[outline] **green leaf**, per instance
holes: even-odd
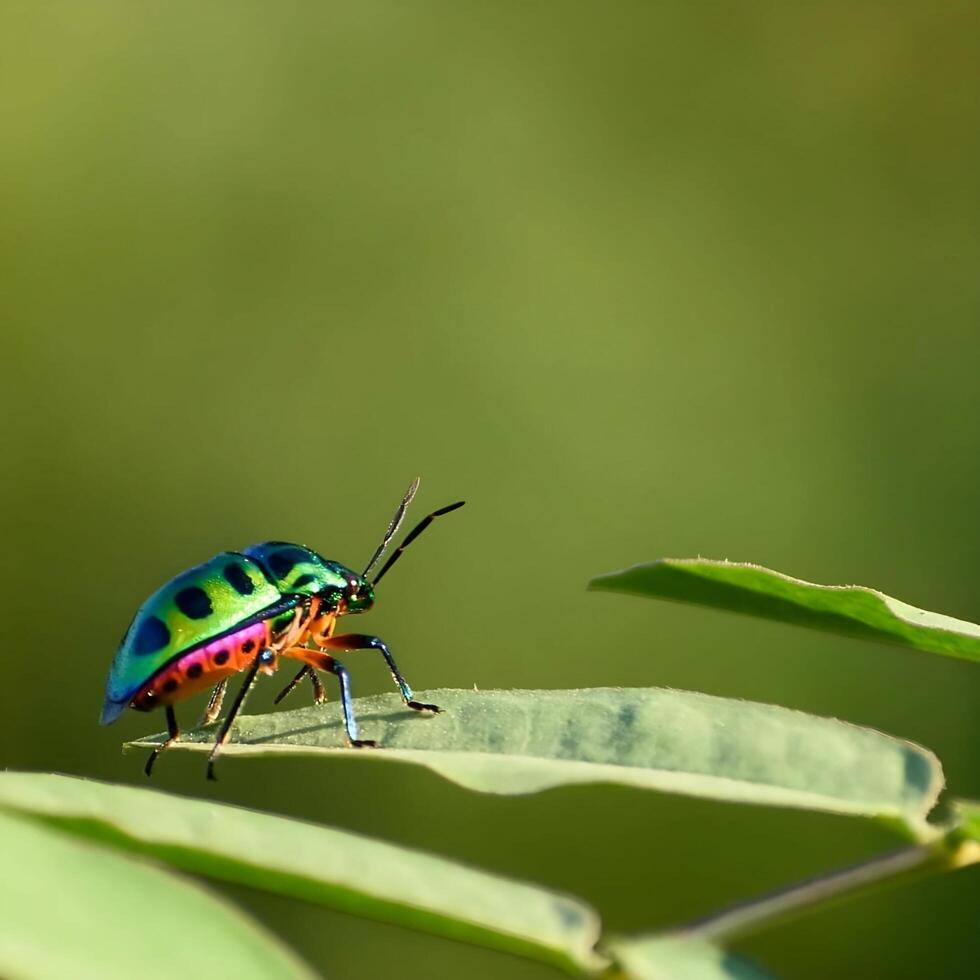
[[[71,977],[75,980],[128,980],[137,976],[145,980],[174,980],[181,977],[234,977],[238,980],[310,980],[316,975],[254,921],[223,900],[175,875],[4,812],[0,817],[0,867],[4,868],[0,895],[0,976],[25,980]]]
[[[268,814],[146,790],[48,774],[0,773],[0,808],[34,816],[63,829],[166,861],[183,869],[369,917],[547,961],[577,973],[603,964],[593,950],[600,929],[593,909],[575,899],[418,852],[349,833]],[[196,975],[234,976],[233,970],[196,973]],[[168,905],[152,905],[153,922],[160,922],[159,910]],[[148,938],[134,930],[145,950]]]
[[[975,801],[959,799],[952,802],[953,809],[959,819],[959,828],[963,836],[980,843],[980,801]]]
[[[980,801],[958,799],[951,801],[951,806],[956,822],[950,830],[947,839],[951,848],[951,863],[958,868],[980,863]]]
[[[980,662],[980,625],[917,608],[869,588],[857,586],[827,586],[810,583],[754,564],[700,559],[661,559],[596,577],[589,584],[589,589],[676,600],[863,638],[903,645],[921,650]]]
[[[606,947],[626,975],[634,980],[768,980],[769,976],[750,962],[706,941],[693,937],[666,935],[633,939],[618,939],[608,943]]]
[[[781,805],[842,813],[895,818],[918,830],[944,784],[939,761],[927,749],[871,730],[778,707],[674,690],[607,688],[559,691],[432,691],[423,696],[445,708],[442,714],[426,717],[405,709],[395,695],[369,697],[354,702],[364,736],[378,740],[379,749],[345,749],[338,706],[330,705],[242,718],[236,724],[226,755],[309,755],[324,758],[356,758],[367,763],[406,762],[425,766],[469,789],[510,795],[577,783],[614,783],[736,802]],[[192,732],[173,748],[208,750],[214,730]]]

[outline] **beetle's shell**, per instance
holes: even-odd
[[[265,612],[283,604],[283,595],[268,579],[261,566],[250,557],[226,551],[179,575],[157,591],[141,606],[125,635],[110,668],[101,720],[104,725],[116,719],[127,706],[134,693],[170,661],[196,646],[214,639],[241,626],[246,621],[265,618]],[[295,596],[284,608],[295,605],[298,600]]]
[[[176,577],[148,598],[134,617],[111,664],[100,723],[109,725],[126,709],[135,694],[177,658],[252,623],[271,620],[292,609],[308,596],[321,595],[329,606],[335,606],[350,581],[359,577],[339,563],[330,561],[307,548],[284,542],[268,542],[247,547],[242,553],[224,552]]]
[[[325,597],[335,594],[334,602],[338,601],[345,588],[354,581],[361,581],[360,577],[338,562],[326,559],[310,548],[277,540],[249,546],[242,553],[260,564],[270,581],[274,583],[282,594],[304,594]]]
[[[131,708],[145,712],[159,706],[171,704],[178,700],[213,686],[221,680],[249,667],[258,652],[269,645],[272,639],[273,629],[271,620],[261,620],[237,629],[180,655],[154,674],[132,697]]]

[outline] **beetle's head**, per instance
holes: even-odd
[[[344,595],[348,613],[360,613],[368,610],[374,605],[374,593],[372,584],[362,576],[351,574]]]

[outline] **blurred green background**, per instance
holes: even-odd
[[[121,741],[162,727],[162,717],[130,714],[109,730],[96,726],[108,661],[137,604],[172,574],[219,551],[271,537],[302,541],[355,566],[366,561],[409,479],[425,477],[414,515],[464,496],[469,507],[439,524],[384,583],[371,627],[390,642],[415,687],[667,685],[784,704],[917,739],[940,754],[955,793],[980,797],[980,674],[968,664],[674,606],[583,592],[590,575],[661,555],[749,559],[820,582],[870,584],[925,607],[976,620],[980,262],[978,15],[977,3],[368,3],[5,3],[0,13],[2,406],[3,766],[81,773],[143,785],[142,757],[120,755]],[[225,760],[218,785],[206,785],[198,756],[162,758],[156,786],[332,823],[571,891],[596,904],[612,930],[658,928],[895,845],[883,830],[840,817],[743,808],[595,786],[499,800],[468,793],[420,770],[338,763]],[[786,978],[975,976],[980,874],[967,871],[835,908],[765,934],[740,948]],[[330,977],[550,977],[549,968],[243,891],[233,894]],[[379,659],[348,659],[358,694],[390,689]],[[278,685],[265,682],[250,708],[264,711]]]

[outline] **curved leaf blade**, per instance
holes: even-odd
[[[980,662],[980,625],[914,607],[870,588],[858,586],[830,586],[811,583],[754,564],[705,559],[670,559],[666,558],[592,578],[588,589],[674,600],[862,638],[897,644],[925,651]]]
[[[229,903],[172,874],[10,814],[0,812],[0,861],[4,879],[0,894],[0,975],[21,980],[71,976],[75,980],[127,980],[135,976],[152,980],[170,980],[183,976],[233,976],[242,980],[313,980],[315,974],[259,925]]]
[[[593,950],[599,934],[598,916],[590,907],[576,899],[409,849],[346,832],[260,812],[162,793],[59,775],[24,773],[0,773],[0,809],[33,816],[64,830],[163,860],[183,869],[227,881],[301,899],[356,914],[542,960],[578,973],[604,963]],[[209,975],[236,975],[229,971]]]
[[[330,705],[240,718],[225,752],[229,755],[307,755],[423,765],[468,789],[513,795],[580,783],[614,783],[734,802],[778,805],[900,820],[918,833],[944,782],[937,757],[922,747],[868,729],[779,707],[675,690],[601,688],[559,691],[432,691],[423,695],[445,709],[433,718],[406,710],[394,694],[356,700],[355,707],[364,737],[377,739],[380,749],[345,749],[338,706]],[[198,730],[173,748],[208,750],[214,732]]]
[[[634,980],[771,980],[770,976],[749,961],[709,942],[693,937],[664,935],[644,938],[614,940],[606,944],[608,950],[628,977]]]

